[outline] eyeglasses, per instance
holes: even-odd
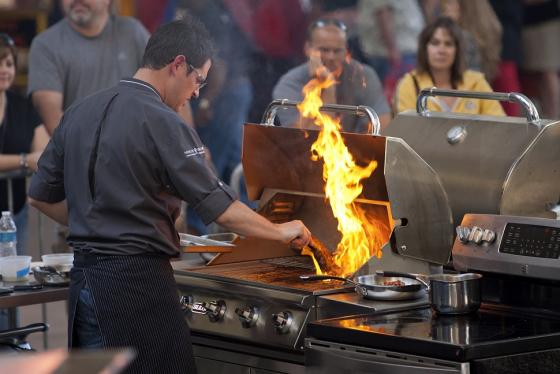
[[[14,41],[8,34],[4,33],[0,33],[0,40],[6,45],[12,48],[15,48],[15,43]]]
[[[187,65],[191,72],[193,71],[196,73],[196,81],[199,90],[208,84],[207,83],[206,78],[203,77],[194,66],[189,63],[187,63]],[[190,73],[190,72],[188,73],[189,75]]]
[[[327,26],[332,25],[336,27],[345,32],[347,31],[347,26],[341,21],[337,19],[319,19],[312,23],[309,27],[309,31],[311,31],[315,29],[316,28],[322,28]]]

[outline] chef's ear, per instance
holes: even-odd
[[[186,63],[186,57],[183,55],[178,55],[171,61],[171,65],[176,69],[177,69],[182,65]]]

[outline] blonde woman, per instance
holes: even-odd
[[[491,81],[496,77],[500,60],[501,45],[502,27],[493,9],[487,0],[442,0],[442,14],[451,18],[474,39],[480,58],[480,71],[484,72],[486,80]]]

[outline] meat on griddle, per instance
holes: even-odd
[[[336,275],[341,274],[341,270],[339,266],[334,262],[333,257],[330,250],[321,242],[316,238],[312,237],[308,245],[302,250],[302,254],[306,254],[306,250],[312,254],[316,260],[322,272],[332,275]]]

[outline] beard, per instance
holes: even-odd
[[[90,25],[94,17],[94,13],[92,9],[87,6],[83,4],[79,0],[73,1],[70,5],[68,11],[67,9],[67,14],[70,20],[78,26],[85,27]],[[81,7],[77,9],[74,8],[74,4],[80,3]]]

